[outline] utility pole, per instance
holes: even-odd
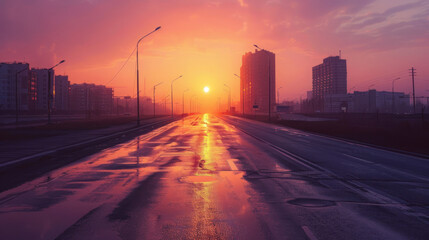
[[[27,68],[25,68],[19,71],[16,71],[15,76],[15,122],[17,125],[18,121],[19,110],[18,103],[18,74],[22,72],[27,70]]]
[[[51,98],[53,98],[53,95],[51,93],[51,71],[54,76],[54,73],[52,71],[55,67],[65,62],[65,60],[63,60],[61,61],[52,67],[47,70],[48,74],[48,92],[47,97],[48,97],[47,101],[48,113],[48,124],[52,123],[51,122]]]
[[[401,78],[399,77],[392,80],[392,114],[396,113],[395,112],[395,105],[394,90],[394,85],[395,81],[399,80]]]
[[[170,93],[171,97],[171,116],[173,119],[174,115],[174,111],[173,108],[174,110],[173,102],[174,98],[172,97],[174,96],[173,93],[173,85],[174,81],[175,81],[182,77],[182,75],[180,75],[180,76],[171,81],[171,95]]]
[[[184,116],[185,110],[185,101],[184,98],[185,100],[184,94],[185,96],[185,92],[189,91],[189,89],[187,89],[183,91],[182,96],[182,116]]]
[[[161,82],[159,83],[155,85],[154,84],[153,91],[153,115],[155,118],[156,114],[156,106],[155,95],[156,87],[163,83],[164,82]]]
[[[415,114],[416,112],[416,108],[415,93],[415,87],[414,80],[416,71],[415,73],[415,69],[416,70],[413,66],[411,70],[410,68],[411,72],[412,80],[413,96],[413,110]]]

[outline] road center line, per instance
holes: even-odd
[[[302,228],[305,233],[310,240],[317,240],[317,239],[311,230],[306,226],[302,226]]]
[[[227,161],[231,169],[231,170],[235,171],[239,170],[238,169],[234,162],[233,163],[233,159],[228,159]]]
[[[373,162],[366,160],[353,156],[346,154],[343,153],[343,155],[354,159],[357,160],[367,163],[371,163],[372,165]]]

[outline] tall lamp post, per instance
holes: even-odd
[[[157,84],[155,86],[154,84],[153,91],[153,115],[155,118],[156,114],[156,104],[155,95],[156,87],[162,84],[164,82],[161,82]]]
[[[171,97],[171,117],[174,117],[173,104],[173,98],[174,100],[173,93],[173,84],[174,82],[182,77],[182,75],[178,77],[171,81],[171,95],[170,93]]]
[[[401,78],[399,77],[392,80],[392,112],[394,115],[395,111],[395,107],[394,92],[394,85],[395,81],[399,80]]]
[[[244,100],[244,95],[245,91],[244,82],[242,87],[244,87],[240,90],[242,90],[242,114],[244,117],[244,105],[245,107]],[[234,74],[234,76],[238,77],[241,81],[241,78],[238,74]]]
[[[268,121],[271,121],[271,57],[265,50],[260,48],[259,46],[255,44],[254,46],[258,49],[263,50],[262,52],[264,52],[268,57],[268,94],[269,97],[268,102]]]
[[[53,97],[51,93],[51,71],[56,67],[61,64],[65,62],[65,60],[63,60],[61,61],[52,67],[48,69],[48,99],[47,103],[48,109],[48,124],[52,123],[51,122],[51,108],[50,104],[51,102],[51,98],[53,98]]]
[[[371,109],[371,105],[370,107],[371,103],[370,90],[371,87],[375,86],[375,84],[372,84],[368,86],[368,111],[369,113]]]
[[[231,110],[231,88],[226,84],[223,85],[228,88],[228,95],[229,93],[228,98],[228,111],[226,112],[230,112]]]
[[[164,114],[167,114],[167,109],[166,111],[167,107],[166,109],[167,99],[170,95],[168,95],[163,98],[164,104]]]
[[[137,75],[137,124],[139,127],[140,123],[140,106],[139,91],[140,93],[139,86],[139,73],[138,52],[138,48],[139,44],[142,40],[148,36],[161,28],[161,25],[154,30],[142,37],[137,41],[136,48],[136,57]]]
[[[194,95],[190,97],[189,101],[190,109],[190,113],[192,113],[192,100],[195,96],[196,98],[196,95]]]
[[[277,104],[280,104],[280,97],[279,90],[283,88],[281,87],[280,86],[277,90]]]
[[[187,89],[183,91],[182,96],[182,109],[183,107],[182,112],[182,116],[184,116],[185,108],[184,100],[184,96],[185,92],[189,91],[189,89]]]
[[[19,115],[18,106],[18,74],[29,69],[25,68],[21,70],[16,72],[15,77],[16,82],[15,85],[16,85],[15,88],[15,103],[16,107],[15,111],[16,115],[16,118],[15,121],[17,125],[18,121],[18,113]]]

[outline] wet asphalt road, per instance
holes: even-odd
[[[233,117],[217,117],[213,115],[206,114],[198,116],[191,116],[172,123],[125,143],[109,148],[8,191],[0,193],[0,239],[254,239],[426,239],[429,234],[427,208],[429,201],[429,165],[427,160],[309,134],[303,132]]]

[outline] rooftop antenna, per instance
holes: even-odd
[[[341,50],[339,50],[339,57],[341,60]]]

